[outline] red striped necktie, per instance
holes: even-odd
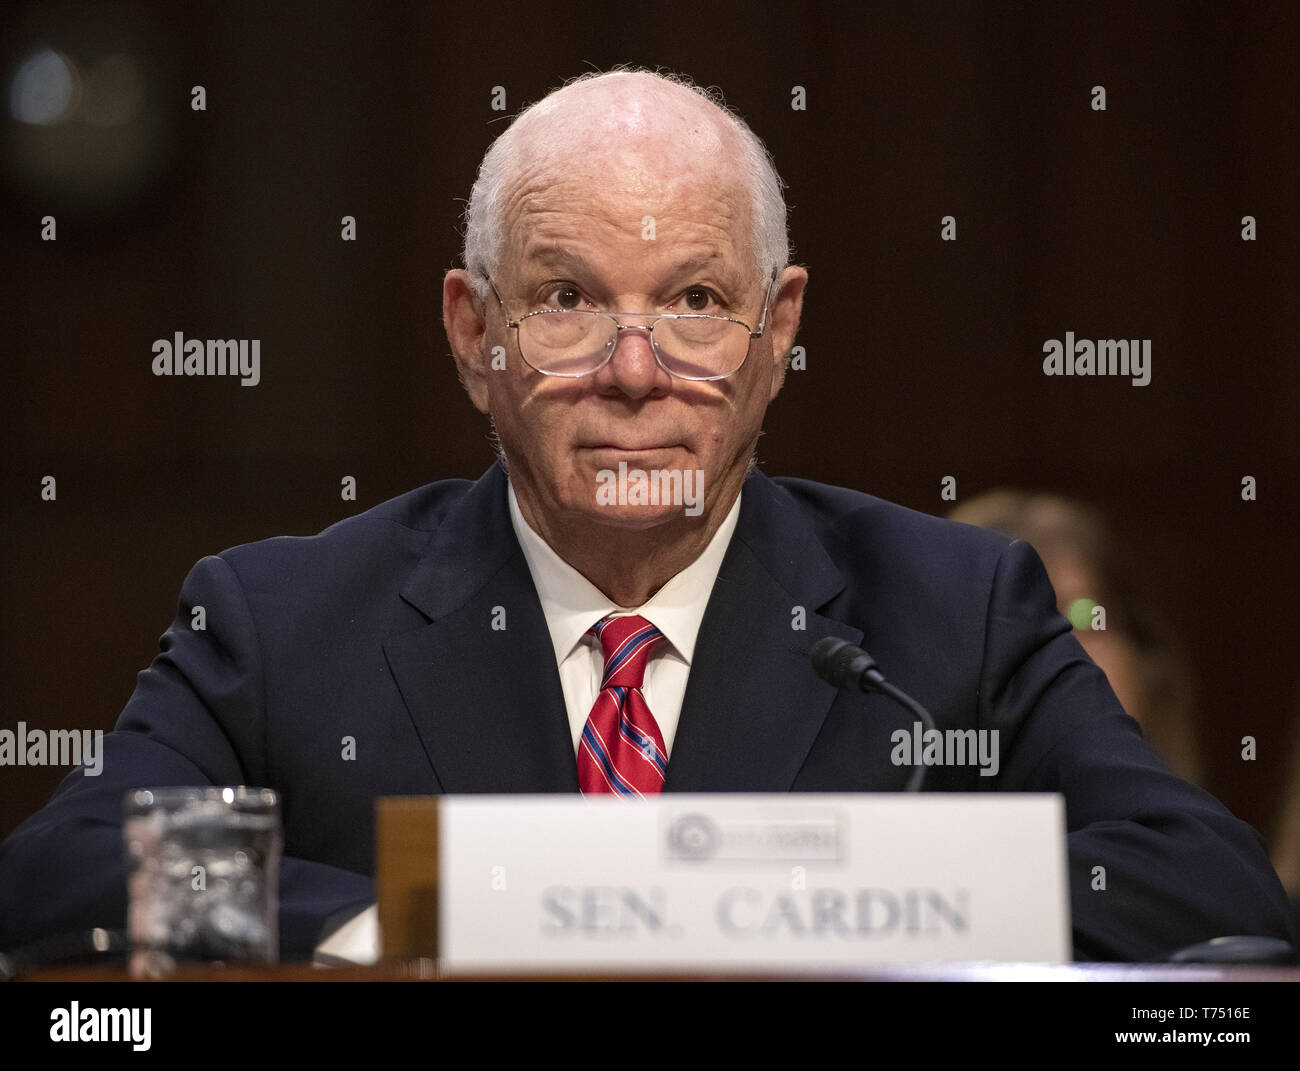
[[[663,637],[657,628],[639,616],[605,617],[590,630],[600,641],[605,659],[602,684],[582,734],[576,759],[582,794],[617,794],[634,797],[662,792],[667,762],[666,750],[660,730],[647,705],[641,690],[645,669],[651,651]]]

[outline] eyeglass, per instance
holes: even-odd
[[[756,331],[739,319],[705,314],[669,314],[607,313],[590,310],[541,309],[512,320],[491,278],[485,275],[506,317],[505,327],[515,329],[521,358],[538,373],[576,379],[592,374],[608,363],[616,349],[619,336],[623,331],[641,331],[647,334],[658,365],[674,377],[695,381],[716,381],[732,375],[743,366],[753,340],[763,337],[776,272],[767,286],[761,320]],[[619,324],[618,316],[650,317],[648,325]]]

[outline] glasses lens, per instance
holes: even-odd
[[[707,379],[731,375],[744,363],[749,349],[750,331],[743,325],[718,317],[701,316],[697,317],[684,316],[679,318],[660,320],[653,331],[666,367],[672,374],[684,378]]]
[[[522,354],[527,362],[538,371],[554,375],[577,376],[589,373],[603,362],[616,334],[615,322],[602,315],[581,311],[547,311],[525,318],[520,325],[520,341]]]

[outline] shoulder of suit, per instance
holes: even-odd
[[[777,477],[769,479],[795,506],[826,543],[844,545],[860,551],[867,546],[888,546],[894,553],[961,558],[977,558],[995,561],[1012,541],[1000,534],[919,511],[857,490],[791,477]]]
[[[464,479],[448,479],[428,484],[390,499],[362,512],[334,523],[318,533],[305,536],[277,536],[227,549],[219,555],[232,564],[326,561],[340,556],[361,561],[360,554],[384,556],[385,551],[400,558],[419,554],[448,513],[474,485],[475,481]]]

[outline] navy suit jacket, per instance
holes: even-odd
[[[448,793],[557,793],[578,791],[575,756],[551,640],[532,579],[508,518],[505,474],[496,464],[478,481],[450,480],[427,485],[307,538],[274,538],[201,559],[183,585],[178,615],[104,745],[102,774],[69,773],[51,800],[0,846],[0,949],[63,930],[125,924],[125,890],[120,833],[121,796],[131,787],[202,783],[267,785],[282,792],[286,855],[281,874],[281,946],[285,958],[307,958],[328,916],[373,899],[373,804],[377,796]],[[901,791],[912,770],[892,764],[890,734],[914,719],[881,696],[839,692],[813,674],[805,651],[822,636],[842,637],[871,651],[889,679],[930,709],[939,728],[1000,729],[1000,772],[984,778],[975,766],[929,768],[925,790],[1059,792],[1065,794],[1075,952],[1081,958],[1148,961],[1215,935],[1253,934],[1295,939],[1289,904],[1256,833],[1208,794],[1178,779],[1151,750],[1061,616],[1040,559],[1027,544],[934,518],[850,490],[754,473],[745,482],[740,517],[702,621],[665,784],[666,792]],[[206,631],[190,627],[195,606],[205,607]],[[1096,866],[1106,868],[1106,890],[1092,888]],[[355,740],[355,758],[344,758],[344,737]]]

